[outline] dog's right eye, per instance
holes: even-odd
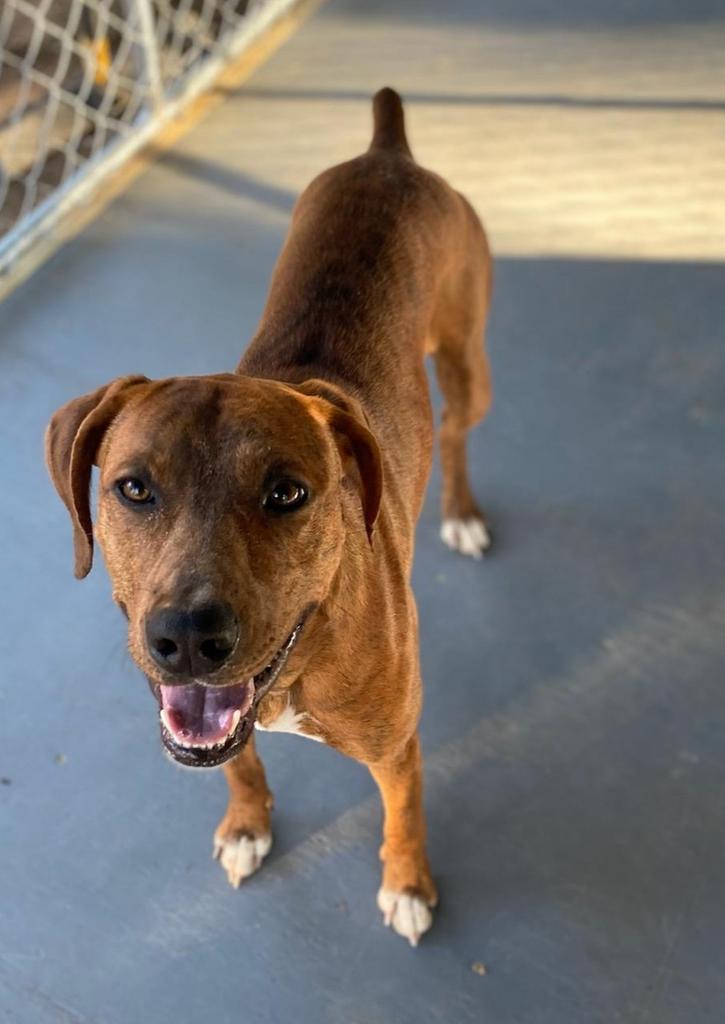
[[[137,478],[125,478],[118,481],[116,485],[119,495],[128,503],[138,505],[147,504],[153,501],[153,496],[150,490],[142,481]]]

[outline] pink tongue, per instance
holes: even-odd
[[[173,734],[184,743],[215,743],[224,739],[230,732],[234,711],[239,710],[243,718],[251,705],[253,694],[253,683],[210,687],[195,683],[177,686],[160,686],[162,708],[166,713],[166,722]]]

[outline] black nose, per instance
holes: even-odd
[[[148,650],[157,664],[167,672],[194,677],[206,675],[216,670],[228,659],[235,647],[239,633],[239,622],[231,606],[224,602],[212,602],[186,609],[166,608],[158,610],[147,616],[145,627]]]

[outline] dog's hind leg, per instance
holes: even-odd
[[[467,432],[485,417],[491,405],[492,395],[490,368],[484,345],[484,333],[488,304],[490,273],[486,265],[479,289],[468,284],[461,289],[455,299],[449,301],[435,331],[434,357],[437,377],[444,401],[440,431],[440,443],[442,478],[442,516],[441,537],[448,546],[474,558],[480,558],[491,542],[486,520],[473,495],[469,482],[466,449]]]
[[[214,835],[214,854],[226,872],[231,885],[238,888],[242,881],[258,869],[272,845],[271,823],[272,795],[267,785],[264,768],[256,752],[253,735],[237,756],[222,766],[229,788],[229,801],[227,810]]]

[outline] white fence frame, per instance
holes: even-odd
[[[210,87],[226,66],[234,60],[279,18],[298,4],[300,0],[253,0],[235,32],[219,40],[216,50],[195,66],[183,79],[180,88],[178,79],[169,90],[164,88],[159,68],[160,59],[151,0],[127,0],[137,11],[143,41],[142,45],[150,102],[124,135],[113,140],[97,154],[89,159],[50,194],[17,222],[0,240],[0,282],[11,273],[16,264],[36,243],[50,235],[60,220],[74,208],[89,199],[102,182],[125,164],[166,125],[197,97]]]

